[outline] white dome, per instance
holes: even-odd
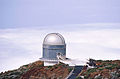
[[[50,45],[65,45],[65,41],[62,35],[58,33],[51,33],[47,35],[44,39],[44,40],[43,44]]]

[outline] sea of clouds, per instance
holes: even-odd
[[[115,59],[120,59],[120,23],[94,23],[92,24],[81,24],[65,25],[51,26],[38,27],[26,28],[12,28],[0,29],[0,72],[10,70],[17,68],[18,68],[21,66],[35,61],[42,57],[42,43],[44,39],[45,36],[49,33],[57,32],[58,33],[62,34],[64,37],[67,45],[67,49],[66,53],[68,58],[76,59],[81,60],[85,60],[89,58],[98,59],[104,59],[102,60],[110,59],[117,60]]]

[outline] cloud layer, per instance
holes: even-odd
[[[88,58],[103,59],[119,59],[120,57],[120,24],[118,23],[109,23],[111,24],[105,23],[98,23],[94,24],[84,24],[66,25],[62,25],[55,28],[54,26],[50,26],[52,27],[48,29],[44,28],[23,28],[5,29],[0,29],[0,68],[0,72],[3,71],[12,69],[17,68],[22,65],[25,64],[32,62],[39,59],[41,56],[42,58],[42,43],[44,38],[46,34],[53,32],[57,32],[63,35],[66,41],[67,45],[67,57],[74,59],[84,60]],[[68,26],[68,29],[64,29],[64,27],[67,28]]]

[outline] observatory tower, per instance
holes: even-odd
[[[57,64],[58,62],[57,54],[58,56],[58,54],[62,54],[62,56],[66,57],[66,44],[64,39],[62,35],[58,33],[52,33],[48,34],[44,39],[43,44],[43,57],[39,59],[45,62],[44,63],[45,66]]]

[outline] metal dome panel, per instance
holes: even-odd
[[[47,35],[44,39],[43,44],[50,45],[65,45],[65,41],[62,35],[58,33],[51,33]]]

